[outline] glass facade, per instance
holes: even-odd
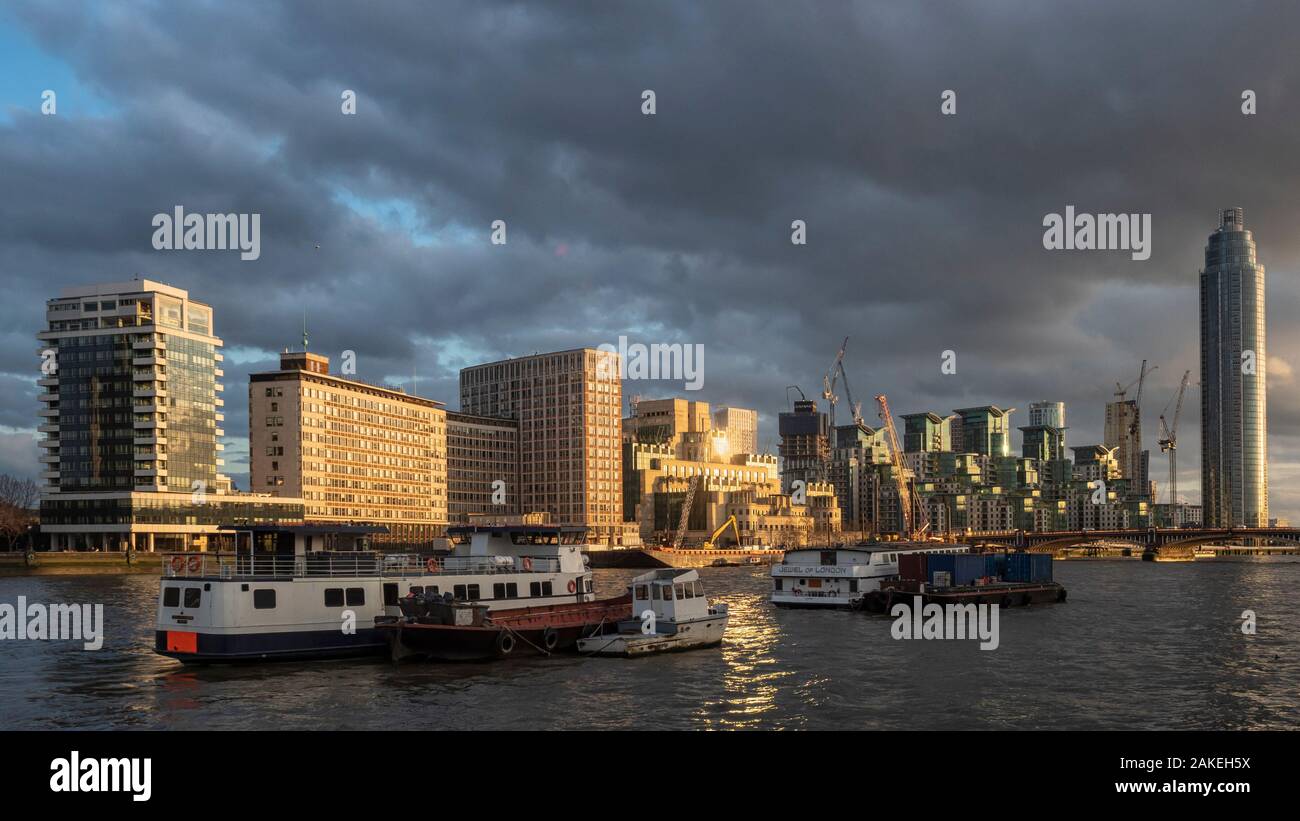
[[[130,334],[116,333],[92,336],[67,336],[52,342],[56,348],[58,365],[58,400],[48,405],[55,412],[58,425],[59,487],[66,491],[109,490],[130,490],[134,482],[134,431],[132,344]]]
[[[1242,208],[1223,210],[1219,229],[1210,236],[1205,251],[1205,267],[1200,277],[1202,422],[1202,482],[1204,517],[1206,526],[1268,526],[1268,517],[1265,301],[1265,268],[1256,259],[1256,245],[1251,231],[1245,229]]]

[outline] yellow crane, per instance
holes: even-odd
[[[913,520],[913,508],[911,478],[902,457],[902,451],[886,396],[882,394],[875,397],[879,407],[879,414],[886,428],[890,456],[897,478],[901,524],[901,536],[905,539],[919,538],[928,528],[923,509],[921,511],[921,522],[914,529]]]

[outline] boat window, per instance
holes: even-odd
[[[703,597],[704,595],[702,588],[702,583],[698,580],[693,583],[696,598],[697,597]]]
[[[858,592],[858,579],[849,579],[849,592],[854,593]]]
[[[346,602],[348,606],[364,606],[365,602],[365,592],[364,588],[356,587],[358,588],[347,588],[346,593]]]
[[[684,583],[680,588],[681,597],[685,599],[694,599],[694,585],[690,583]]]
[[[643,585],[635,585],[635,591],[634,598],[644,601],[649,599],[649,593],[647,585],[641,584]]]
[[[460,584],[462,585],[454,585],[453,592],[455,600],[465,600],[467,595],[467,590],[466,585]]]
[[[257,589],[253,591],[253,604],[255,609],[275,609],[276,605],[276,590],[268,588],[266,589]]]
[[[774,590],[779,591],[783,590],[783,580],[779,577],[774,579]]]
[[[417,585],[413,585],[409,587],[409,592],[414,595],[418,596],[423,594],[424,590],[423,586]]]
[[[324,605],[327,607],[342,607],[344,603],[344,593],[342,588],[328,588],[324,590]]]
[[[509,598],[518,598],[518,588],[516,583],[506,583],[506,596]]]
[[[820,551],[820,564],[825,565],[837,565],[837,551]]]
[[[175,607],[179,606],[180,600],[180,588],[173,586],[164,587],[163,594],[163,607]]]
[[[593,580],[589,578],[584,580],[584,589],[586,593],[593,593],[594,591]]]
[[[427,588],[425,596],[435,597],[439,595],[439,586],[433,585]]]
[[[196,608],[200,606],[201,598],[201,588],[193,587],[186,587],[184,594],[184,607],[189,608]]]
[[[396,583],[384,583],[382,587],[384,606],[398,606],[398,587]]]
[[[545,596],[551,596],[553,592],[552,581],[546,581],[542,583],[542,594]]]
[[[531,582],[529,589],[529,595],[533,597],[537,597],[541,595],[541,582]]]
[[[506,596],[504,583],[494,583],[493,588],[493,598],[500,599]]]
[[[478,600],[480,597],[480,588],[478,584],[470,584],[467,588],[468,598],[471,600]]]

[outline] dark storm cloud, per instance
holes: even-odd
[[[456,369],[474,361],[619,339],[705,344],[705,400],[759,408],[766,442],[791,382],[813,395],[843,336],[851,336],[847,365],[858,402],[885,391],[898,412],[989,402],[1024,409],[1036,398],[1067,401],[1073,445],[1100,440],[1104,400],[1148,358],[1159,365],[1143,397],[1151,445],[1157,416],[1197,357],[1195,275],[1218,208],[1242,204],[1270,273],[1271,447],[1276,463],[1300,462],[1300,392],[1286,372],[1300,339],[1283,320],[1300,299],[1292,280],[1300,254],[1293,197],[1300,118],[1300,69],[1290,58],[1300,12],[1287,4],[1089,3],[852,4],[694,3],[544,5],[446,2],[101,7],[20,3],[17,22],[115,107],[104,117],[41,117],[31,105],[0,125],[0,264],[6,292],[0,341],[0,431],[34,425],[34,340],[42,301],[63,285],[150,274],[213,304],[227,346],[267,354],[298,342],[306,309],[313,350],[355,350],[365,378],[418,379],[419,391],[457,406]],[[181,203],[189,210],[261,212],[263,255],[256,263],[226,253],[161,253],[149,247],[150,217]],[[1122,253],[1045,252],[1041,219],[1072,204],[1082,211],[1152,213],[1152,258],[1138,263]],[[227,360],[227,435],[245,435],[245,374],[268,364]],[[1196,443],[1200,396],[1190,393],[1179,439]],[[1183,446],[1181,486],[1195,489],[1199,448]],[[508,221],[509,245],[487,243],[493,219]],[[357,117],[338,113],[343,88],[358,92]],[[809,245],[789,244],[791,220],[807,221]],[[940,92],[957,90],[957,116],[939,115]],[[1259,114],[1240,115],[1240,92],[1258,92]],[[655,89],[659,113],[642,117],[640,93]],[[957,352],[958,374],[940,375],[940,352]],[[665,391],[630,383],[628,394]]]

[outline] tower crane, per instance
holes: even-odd
[[[902,532],[902,539],[913,539],[925,531],[928,527],[923,509],[919,518],[919,526],[914,529],[912,502],[913,495],[912,480],[902,458],[902,451],[886,396],[882,394],[875,397],[879,410],[879,415],[885,425],[891,461],[897,476]]]
[[[823,379],[823,397],[829,404],[829,423],[832,430],[835,426],[835,411],[839,398],[835,393],[836,384],[843,370],[842,364],[849,337],[845,337],[844,341],[839,349],[832,365]]]
[[[680,515],[678,528],[672,545],[674,550],[681,549],[685,540],[694,499],[701,476],[697,473],[690,477],[684,503]]]
[[[1162,451],[1169,454],[1169,496],[1171,524],[1174,524],[1173,516],[1177,502],[1176,431],[1186,389],[1189,383],[1190,370],[1186,370],[1182,378],[1176,399],[1171,398],[1170,402],[1175,404],[1172,424],[1167,424],[1164,410],[1160,416],[1160,436],[1158,443]],[[1169,410],[1166,404],[1165,411]]]

